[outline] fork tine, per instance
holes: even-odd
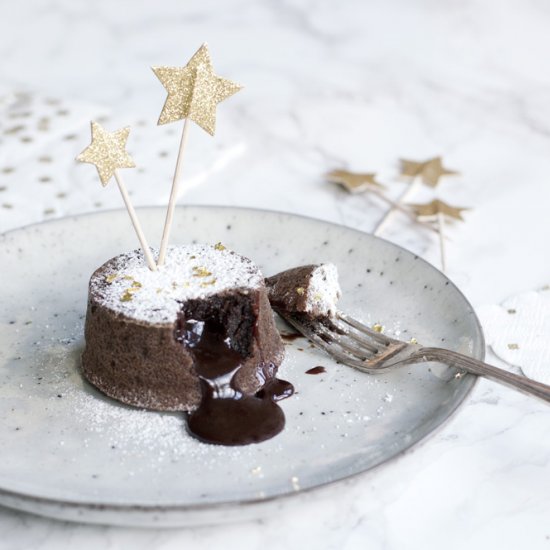
[[[370,358],[379,351],[373,346],[369,346],[370,349],[363,347],[362,348],[346,342],[342,336],[323,325],[320,322],[317,327],[317,332],[322,339],[328,339],[328,343],[337,344],[346,351],[356,356],[362,360],[366,360]]]
[[[305,336],[315,345],[337,360],[338,362],[352,366],[364,372],[371,373],[377,369],[370,368],[366,362],[351,354],[340,351],[334,344],[341,345],[337,342],[329,343],[308,327],[290,316],[282,315],[286,321],[297,329],[301,333]]]
[[[393,342],[398,342],[390,338],[379,332],[373,330],[357,320],[339,311],[337,314],[337,318],[346,323],[360,332],[365,334],[384,345],[387,345]]]
[[[354,341],[368,349],[374,353],[378,353],[387,344],[384,345],[367,335],[370,339],[370,341],[363,337],[364,333],[359,333],[354,330],[350,330],[348,324],[347,326],[343,323],[336,320],[331,322],[338,330]]]

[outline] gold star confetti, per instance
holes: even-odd
[[[437,199],[435,199],[430,202],[425,204],[409,204],[418,217],[435,217],[439,214],[443,214],[449,217],[462,221],[464,220],[461,214],[464,211],[468,210],[468,208],[457,207],[453,207],[446,203]]]
[[[437,186],[441,177],[448,175],[458,175],[458,172],[443,167],[441,157],[436,157],[422,162],[418,162],[404,159],[401,159],[401,175],[415,178],[420,177],[422,182],[429,186],[433,187]]]
[[[408,204],[418,218],[431,218],[435,220],[439,235],[440,249],[442,271],[446,272],[445,247],[444,230],[445,220],[445,216],[458,220],[463,221],[461,213],[469,209],[465,208],[451,206],[444,202],[434,198],[431,202],[424,204]]]
[[[349,192],[354,194],[363,192],[374,187],[380,189],[384,189],[384,186],[375,179],[376,174],[372,173],[356,173],[345,170],[337,169],[326,174],[326,179],[330,182],[338,184],[345,188]]]
[[[153,70],[167,91],[168,95],[158,121],[158,125],[174,122],[188,117],[210,134],[214,136],[216,123],[216,108],[217,104],[239,91],[241,86],[229,80],[220,77],[214,74],[209,52],[207,45],[203,44],[190,60],[185,67],[154,67]]]
[[[97,122],[91,122],[92,143],[75,159],[80,162],[95,164],[102,184],[105,187],[117,169],[135,167],[135,163],[126,150],[126,144],[130,130],[128,126],[112,133],[108,132]]]

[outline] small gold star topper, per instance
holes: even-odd
[[[425,204],[411,204],[409,205],[419,218],[430,218],[436,221],[437,229],[439,235],[441,262],[442,270],[444,273],[446,269],[445,250],[445,243],[444,232],[445,216],[457,220],[464,221],[461,212],[468,210],[468,208],[458,207],[454,207],[438,199],[435,199],[430,202]]]
[[[441,157],[435,157],[422,162],[401,159],[401,175],[415,178],[420,177],[423,183],[431,187],[436,187],[438,184],[441,177],[448,175],[459,175],[458,172],[448,169],[443,166]]]
[[[126,127],[111,133],[106,131],[98,122],[91,122],[92,143],[75,159],[80,162],[93,164],[96,166],[102,185],[106,186],[118,168],[130,168],[135,167],[135,163],[126,150],[126,143],[130,132],[130,128]]]
[[[178,198],[183,154],[186,145],[189,119],[193,121],[211,135],[214,135],[216,126],[216,110],[217,104],[231,96],[241,89],[240,85],[218,76],[214,72],[207,45],[203,44],[192,57],[185,67],[154,67],[153,71],[165,88],[168,94],[158,121],[159,125],[185,119],[167,211],[157,264],[159,267],[164,264],[176,202]]]
[[[203,44],[190,60],[185,67],[154,67],[153,71],[167,91],[168,95],[158,121],[159,125],[165,124],[188,118],[192,120],[212,136],[215,132],[217,104],[231,96],[241,89],[241,86],[229,80],[217,76],[214,72],[207,44]]]
[[[372,173],[356,173],[340,169],[336,169],[326,174],[327,181],[340,185],[353,194],[355,194],[363,192],[373,188],[384,189],[384,186],[375,179],[376,174]]]
[[[156,265],[142,229],[121,176],[118,171],[119,168],[128,168],[135,167],[135,163],[126,150],[126,144],[131,128],[126,127],[111,133],[106,131],[98,122],[91,122],[92,143],[75,159],[80,162],[95,164],[102,184],[105,187],[114,175],[140,243],[149,268],[153,271],[157,270]]]

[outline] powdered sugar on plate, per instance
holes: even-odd
[[[93,274],[90,283],[90,293],[101,305],[135,320],[159,324],[173,324],[181,307],[181,302],[191,299],[201,299],[233,288],[254,289],[262,286],[264,277],[258,268],[252,261],[229,250],[220,244],[212,246],[200,244],[194,245],[168,247],[165,264],[156,271],[150,271],[140,250],[122,254],[111,259]]]

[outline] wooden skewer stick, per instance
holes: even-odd
[[[394,201],[394,205],[390,208],[382,218],[375,227],[373,231],[373,235],[379,235],[384,228],[397,210],[402,210],[402,206],[410,197],[414,193],[421,182],[420,176],[416,176],[412,178],[412,179],[406,190],[401,194],[397,201]]]
[[[168,245],[173,219],[174,212],[178,196],[184,152],[187,141],[188,131],[188,118],[186,118],[184,124],[179,148],[173,180],[165,222],[157,264],[158,267],[162,266],[165,260],[166,250]]]
[[[150,251],[150,249],[138,219],[134,208],[132,204],[122,177],[116,169],[114,175],[126,207],[139,240],[145,257],[149,268],[153,271],[157,271],[157,267]]]
[[[444,242],[444,214],[441,212],[437,212],[437,228],[439,233],[440,249],[441,260],[442,272],[445,273],[446,271],[446,262]]]

